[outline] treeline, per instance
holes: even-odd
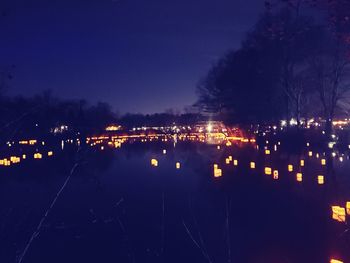
[[[102,131],[108,125],[117,121],[117,116],[112,110],[110,106],[106,103],[99,103],[92,105],[83,100],[66,100],[55,98],[49,91],[33,97],[25,97],[21,96],[11,97],[0,97],[0,135],[2,139],[10,140],[17,138],[27,138],[31,136],[47,136],[56,127],[63,125],[67,125],[71,133],[75,134],[79,133],[83,135],[90,134]]]
[[[205,112],[215,113],[228,122],[246,123],[276,122],[281,119],[295,118],[299,125],[302,117],[321,117],[327,120],[327,127],[336,116],[348,116],[350,107],[348,102],[350,85],[350,2],[346,0],[325,1],[317,0],[312,1],[292,0],[287,1],[276,0],[274,1],[265,1],[266,11],[245,38],[240,48],[229,52],[215,63],[205,78],[201,80],[197,88],[199,98],[197,105]]]

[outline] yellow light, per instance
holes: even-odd
[[[345,222],[346,220],[346,215],[345,208],[338,206],[332,206],[332,219],[333,219],[339,222]]]
[[[213,166],[215,171],[216,168],[217,170],[218,168],[218,164],[214,164]]]
[[[321,165],[324,165],[322,166],[326,165],[326,160],[325,159],[321,159]]]
[[[266,149],[265,152],[266,155],[270,155],[270,150]]]
[[[26,154],[23,154],[22,157],[22,159],[26,159]]]
[[[151,165],[155,167],[159,166],[158,165],[158,161],[155,159],[151,159]]]
[[[218,144],[217,149],[220,150],[220,145],[219,146]]]
[[[274,170],[273,173],[273,179],[277,180],[279,177],[279,175],[278,170]]]
[[[289,164],[288,167],[288,171],[291,172],[293,171],[293,165]]]
[[[227,141],[226,144],[226,146],[231,146],[233,144],[229,141]]]
[[[176,169],[180,169],[181,167],[181,166],[180,162],[176,162]]]
[[[229,156],[228,158],[231,162],[233,160],[232,156]]]
[[[344,262],[336,259],[332,259],[331,258],[330,263],[344,263]]]
[[[346,202],[346,210],[348,215],[350,215],[350,201]]]
[[[324,183],[324,176],[322,175],[318,175],[318,184],[323,185]]]
[[[167,153],[166,149],[163,149],[163,154],[166,154]]]
[[[37,142],[37,140],[29,140],[29,144],[32,145],[36,144]]]
[[[303,166],[301,167],[305,166],[305,161],[304,160],[300,160],[300,166]]]
[[[302,177],[302,173],[297,173],[296,175],[296,179],[298,182],[302,182],[303,178]]]
[[[230,162],[229,158],[226,158],[225,161],[226,164],[229,164]]]
[[[308,154],[309,157],[312,157],[313,154],[312,151],[309,151]]]
[[[238,165],[238,160],[233,160],[233,165],[236,166]]]
[[[267,175],[271,175],[272,173],[272,169],[269,167],[265,167],[265,174]]]
[[[38,153],[35,153],[34,155],[34,159],[42,159],[42,154]]]
[[[250,167],[251,169],[255,169],[256,165],[255,166],[255,162],[250,162]]]
[[[222,170],[220,169],[214,169],[214,177],[221,177],[222,175]]]
[[[49,151],[48,154],[48,156],[53,156],[53,151]]]

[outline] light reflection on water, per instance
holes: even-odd
[[[54,158],[39,161],[1,171],[0,246],[3,251],[0,255],[1,262],[15,262],[44,213],[64,181],[75,159],[80,165],[43,224],[40,232],[22,262],[230,262],[275,262],[329,262],[331,257],[341,258],[348,263],[350,251],[347,225],[332,219],[332,205],[344,206],[350,199],[348,168],[350,161],[333,158],[331,153],[309,156],[310,148],[305,148],[300,154],[290,153],[272,145],[260,145],[259,150],[253,144],[223,145],[218,149],[215,145],[178,141],[175,147],[172,140],[149,142],[124,142],[121,148],[104,142],[78,152],[66,144],[64,151],[55,153]],[[215,178],[213,172],[214,163],[222,170],[222,176]],[[318,175],[324,175],[324,184],[318,184]],[[151,158],[158,161],[158,166],[151,166]],[[297,173],[302,173],[302,181],[297,180]],[[293,165],[292,171],[288,171],[288,165]],[[176,170],[176,162],[182,165]],[[255,168],[251,169],[251,162],[255,163]],[[266,146],[271,151],[266,154]],[[266,174],[266,167],[270,168]]]

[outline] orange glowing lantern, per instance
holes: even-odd
[[[268,149],[266,149],[265,152],[266,155],[270,155],[270,150]]]
[[[250,167],[251,169],[255,169],[256,165],[255,166],[255,162],[250,162]]]
[[[298,182],[302,182],[303,178],[302,177],[302,173],[297,173],[296,175],[296,179]]]
[[[291,172],[293,171],[293,165],[289,164],[288,167],[288,171]]]
[[[318,175],[318,183],[319,185],[323,185],[324,183],[324,176],[322,175]]]
[[[233,164],[234,166],[238,166],[238,160],[234,159],[236,160],[233,160]]]
[[[53,156],[53,151],[49,151],[48,154],[48,156]]]
[[[312,157],[313,153],[312,151],[309,151],[308,154],[309,157]]]
[[[300,166],[303,166],[301,167],[305,166],[305,161],[304,160],[300,160]]]
[[[331,258],[330,263],[344,263],[344,262],[336,259],[332,259]]]
[[[34,159],[42,159],[42,154],[38,153],[35,153],[34,155]]]
[[[267,175],[271,175],[272,173],[272,169],[269,167],[265,167],[265,174]]]
[[[225,161],[226,164],[229,164],[230,163],[230,159],[228,158],[226,158]]]
[[[338,206],[332,206],[332,219],[333,219],[339,222],[345,222],[346,220],[346,215],[345,208]]]
[[[321,165],[324,165],[322,166],[326,165],[326,160],[325,159],[321,159]]]
[[[277,180],[279,177],[279,175],[278,170],[274,170],[273,173],[273,179]]]
[[[151,159],[151,165],[155,167],[159,166],[158,165],[158,160],[154,159]]]
[[[348,215],[350,215],[350,201],[346,202],[346,210]]]
[[[214,169],[214,177],[221,177],[222,175],[222,170],[220,169]]]

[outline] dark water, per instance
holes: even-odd
[[[349,160],[344,155],[344,161],[328,158],[326,166],[320,166],[320,158],[307,158],[307,149],[301,155],[280,151],[266,155],[249,144],[229,147],[222,146],[219,151],[215,146],[197,143],[181,142],[174,147],[172,143],[155,142],[151,143],[126,143],[119,149],[86,148],[77,152],[75,146],[66,147],[64,151],[56,151],[53,159],[31,160],[17,166],[0,169],[0,262],[111,262],[240,262],[244,263],[329,262],[332,257],[350,263],[350,237],[347,224],[334,221],[331,217],[331,205],[343,205],[350,200]],[[264,175],[265,165],[279,170],[279,180],[274,180],[271,175]],[[214,178],[212,167],[215,162],[223,169],[223,177]],[[229,154],[239,162],[237,167],[225,164],[225,159]],[[325,185],[317,185],[317,174],[325,175]],[[299,170],[303,172],[303,182],[296,182],[295,173]],[[158,158],[159,167],[151,167],[150,158]],[[256,161],[256,170],[249,169],[249,161]],[[287,171],[287,164],[295,164],[293,173]],[[305,167],[299,167],[300,158],[305,159]],[[174,169],[177,161],[181,162],[181,170]],[[162,149],[167,149],[167,155],[162,154]],[[75,163],[79,164],[72,172]]]

